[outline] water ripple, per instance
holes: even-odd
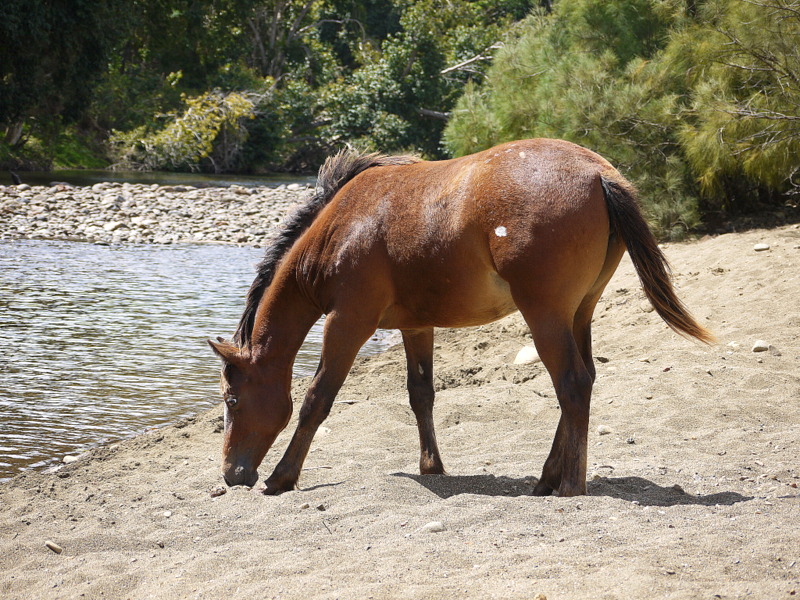
[[[96,443],[135,434],[150,426],[163,425],[217,402],[218,363],[205,344],[208,337],[232,335],[262,250],[221,246],[104,246],[58,241],[0,241],[0,411],[0,480],[26,468],[46,465],[65,454],[78,452]],[[295,364],[295,374],[311,374],[317,366],[322,331],[319,323],[311,332]],[[383,349],[385,343],[373,339],[363,350],[371,353]]]

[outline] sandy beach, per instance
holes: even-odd
[[[296,491],[266,498],[240,486],[220,495],[221,407],[129,440],[95,449],[55,472],[28,472],[0,485],[0,598],[216,598],[229,597],[351,599],[471,598],[524,599],[791,599],[800,592],[800,226],[721,235],[666,247],[679,293],[696,317],[716,334],[720,343],[710,348],[676,336],[649,310],[627,255],[597,308],[593,329],[598,376],[594,390],[589,439],[589,495],[572,498],[530,496],[552,441],[559,412],[550,379],[540,363],[513,365],[518,350],[532,341],[518,314],[481,328],[437,331],[435,359],[437,398],[434,414],[447,476],[419,476],[417,428],[405,392],[405,361],[400,346],[357,363],[315,441]],[[288,443],[294,419],[262,463],[261,477],[267,476]],[[295,381],[295,419],[307,382]]]

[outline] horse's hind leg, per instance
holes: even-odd
[[[551,376],[561,409],[561,415],[551,450],[543,468],[542,475],[534,491],[538,495],[547,495],[556,489],[562,497],[586,494],[587,445],[590,399],[593,380],[574,336],[571,320],[554,315],[526,312],[523,308],[523,314],[531,330],[538,353]]]
[[[436,440],[432,413],[435,393],[433,383],[433,328],[417,330],[404,330],[402,333],[407,362],[407,384],[411,407],[415,415],[419,432],[420,444],[420,474],[443,474],[444,470]]]

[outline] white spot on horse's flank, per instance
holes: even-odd
[[[520,158],[524,158],[523,159],[526,157],[526,153],[524,151],[519,153]]]
[[[500,226],[495,229],[495,232],[496,236],[501,237],[506,237],[507,235],[507,228],[504,226]]]

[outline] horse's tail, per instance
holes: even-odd
[[[682,335],[695,338],[707,344],[714,343],[714,336],[706,329],[696,322],[676,294],[671,282],[671,271],[668,261],[659,247],[640,210],[635,189],[631,184],[615,171],[606,171],[601,176],[601,182],[608,210],[611,232],[617,235],[624,241],[647,298],[657,312],[670,328]]]
[[[257,268],[257,274],[247,294],[246,305],[233,340],[241,348],[250,344],[256,313],[262,297],[272,281],[279,263],[293,245],[309,227],[317,216],[343,186],[362,172],[371,167],[409,164],[420,160],[410,156],[387,156],[374,153],[367,154],[356,152],[348,148],[327,159],[319,171],[316,188],[312,196],[287,219],[283,227],[272,240]]]

